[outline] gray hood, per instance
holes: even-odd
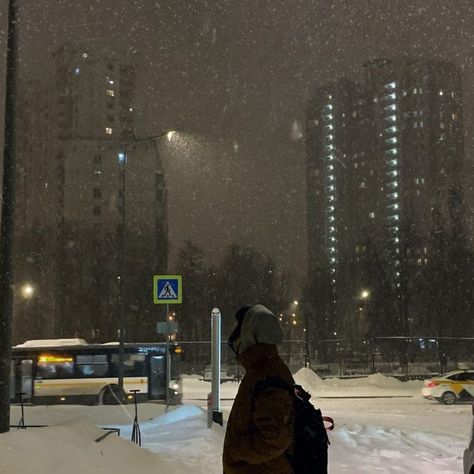
[[[239,351],[241,354],[251,347],[259,343],[279,345],[283,343],[283,331],[276,316],[267,308],[260,304],[256,304],[249,309],[243,318],[240,335],[240,344]]]

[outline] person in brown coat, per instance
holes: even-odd
[[[239,361],[245,369],[245,375],[241,383],[228,420],[223,451],[223,474],[254,474],[267,473],[292,474],[293,470],[286,454],[286,450],[291,450],[293,439],[293,400],[288,389],[271,385],[255,393],[257,384],[266,379],[280,379],[291,388],[295,383],[288,368],[278,354],[277,346],[283,342],[283,333],[278,320],[272,312],[262,305],[257,304],[252,306],[245,306],[236,313],[237,324],[229,340],[229,345],[236,354]]]

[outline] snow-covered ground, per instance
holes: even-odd
[[[206,429],[206,397],[211,385],[196,377],[187,377],[184,382],[185,404],[166,413],[164,406],[152,403],[139,405],[143,449],[129,442],[133,415],[132,407],[88,407],[78,406],[26,407],[26,423],[55,425],[48,428],[17,430],[0,436],[0,474],[127,474],[132,472],[222,474],[221,457],[224,429],[215,425],[212,430]],[[295,376],[313,395],[314,403],[336,420],[336,430],[331,433],[330,460],[330,473],[437,473],[452,474],[462,472],[461,454],[467,445],[471,419],[469,405],[446,406],[424,400],[419,395],[420,383],[407,384],[381,376],[374,376],[364,379],[322,381],[310,371],[304,369]],[[238,387],[237,383],[224,383],[222,387],[222,408],[226,419]],[[105,433],[95,426],[120,427],[122,439],[113,434],[98,442],[93,441]],[[12,407],[12,422],[18,421],[20,415],[18,407]],[[359,398],[376,396],[397,398]]]

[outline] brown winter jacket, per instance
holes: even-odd
[[[245,369],[246,373],[241,383],[229,417],[224,444],[223,459],[224,474],[258,474],[262,473],[293,474],[293,470],[284,452],[291,447],[293,438],[293,401],[289,392],[281,388],[267,388],[254,397],[254,391],[257,383],[266,378],[280,378],[291,387],[294,383],[291,373],[278,354],[277,347],[271,344],[258,344],[251,347],[238,357]]]

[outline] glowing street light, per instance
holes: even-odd
[[[360,295],[362,300],[363,299],[365,300],[368,299],[370,296],[370,291],[366,289],[364,291],[363,289]]]
[[[21,287],[21,294],[24,299],[28,299],[32,298],[35,292],[35,290],[33,286],[31,284],[27,283]]]

